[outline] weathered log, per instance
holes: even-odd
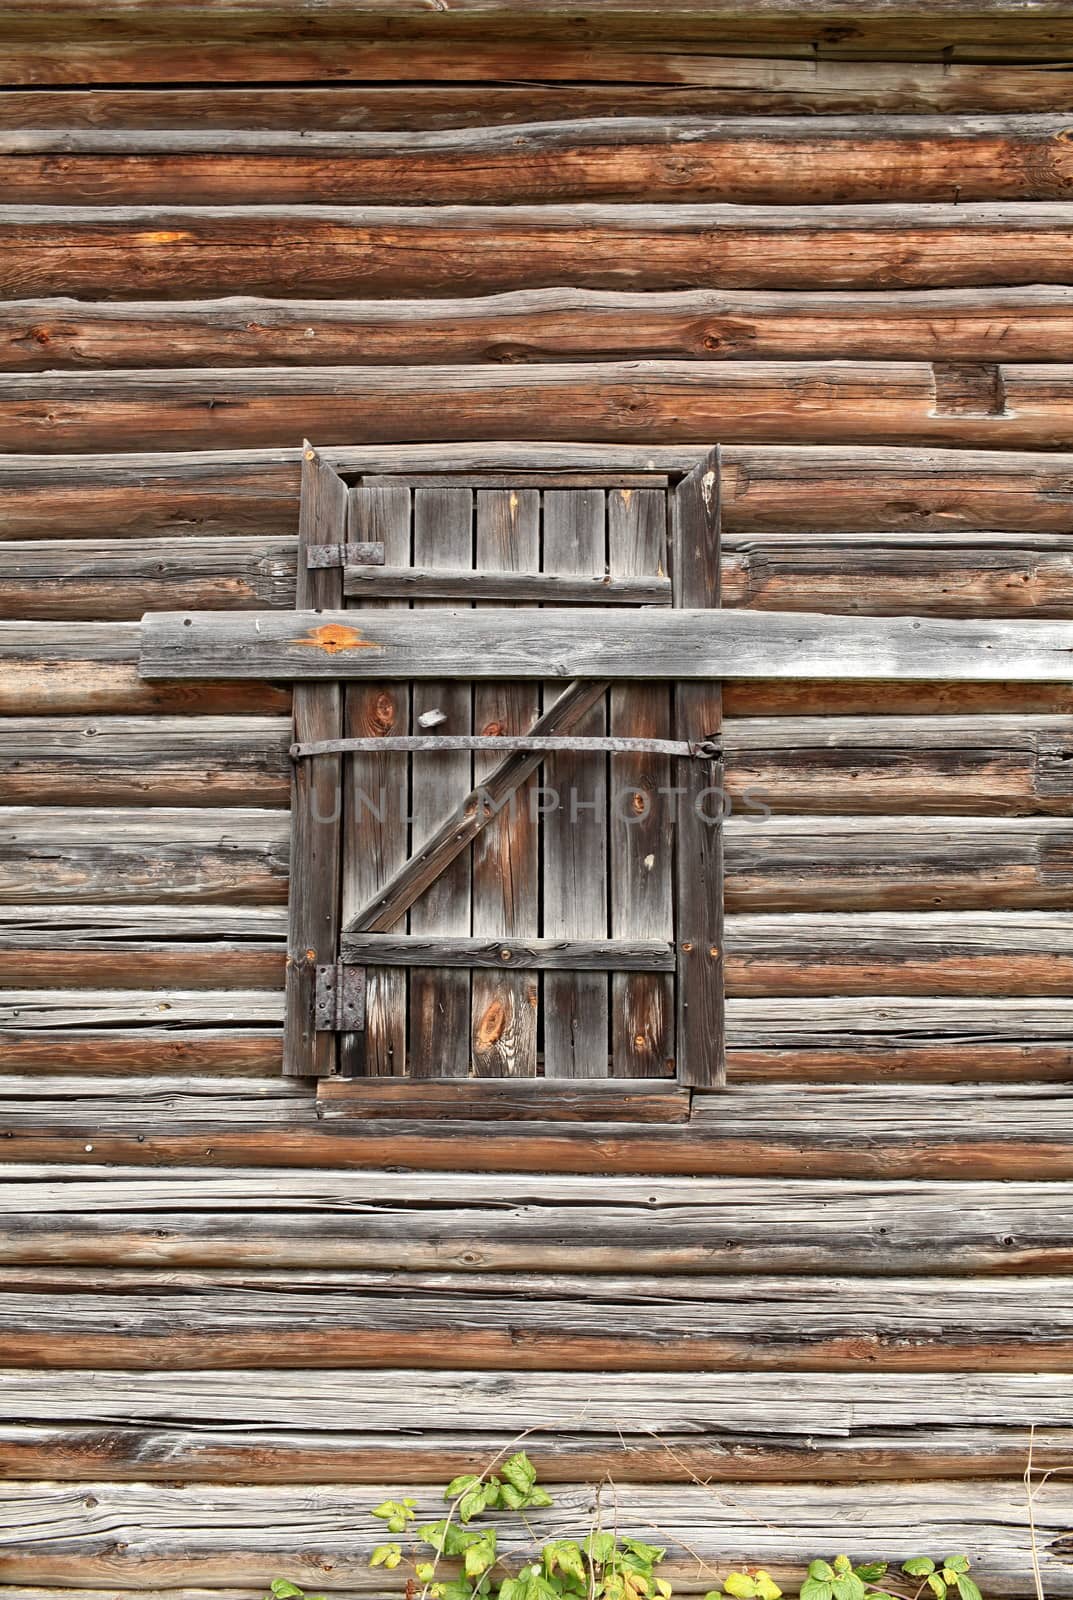
[[[285,613],[149,612],[141,620],[140,670],[147,678],[253,678],[315,680],[484,678],[641,679],[842,678],[1067,681],[1073,626],[1063,621],[975,621],[906,616],[861,619],[831,615],[689,610],[617,610],[550,608],[532,612],[490,606],[480,608],[377,612],[368,617],[331,610]]]
[[[130,1484],[77,1482],[58,1489],[39,1485],[11,1485],[3,1508],[14,1532],[5,1553],[9,1584],[98,1585],[112,1593],[119,1582],[144,1588],[183,1585],[230,1589],[287,1570],[303,1585],[359,1596],[403,1593],[405,1567],[384,1577],[367,1562],[381,1526],[346,1488],[319,1488],[298,1496],[290,1485],[271,1486]],[[852,1530],[861,1550],[896,1563],[905,1555],[907,1526],[927,1548],[973,1550],[973,1569],[988,1592],[1003,1596],[1021,1595],[1029,1516],[1020,1483],[966,1484],[953,1481],[934,1485],[876,1484],[834,1491],[823,1484],[764,1485],[714,1492],[705,1484],[621,1485],[614,1495],[615,1526],[667,1547],[665,1571],[679,1589],[699,1593],[730,1565],[754,1558],[791,1587],[815,1547],[816,1529]],[[1037,1545],[1046,1591],[1064,1600],[1073,1590],[1068,1552],[1069,1490],[1058,1476],[1036,1502]],[[533,1519],[542,1539],[567,1537],[611,1511],[610,1490],[562,1485],[551,1508]],[[531,1532],[503,1523],[499,1547],[510,1565],[532,1551]],[[398,1492],[398,1484],[382,1478],[360,1502]],[[420,1499],[429,1516],[442,1515],[443,1502],[430,1493]]]
[[[342,366],[360,352],[362,364],[507,363],[590,360],[685,359],[716,361],[750,359],[809,360],[822,348],[827,358],[866,360],[1050,361],[1067,346],[1073,327],[1073,289],[1039,284],[1022,288],[954,289],[852,293],[751,293],[705,290],[656,293],[550,288],[446,301],[271,300],[248,297],[186,302],[85,303],[62,298],[0,304],[0,371],[39,371],[173,367],[204,367],[218,364],[224,351],[231,366]]]
[[[989,118],[885,117],[805,119],[647,118],[638,116],[415,132],[210,130],[0,129],[0,182],[12,203],[159,205],[180,194],[187,205],[242,205],[252,193],[260,204],[345,204],[359,193],[364,204],[543,204],[584,200],[745,204],[1037,200],[1066,199],[1073,172],[1066,120],[1053,116]]]
[[[588,438],[627,441],[784,439],[797,444],[875,441],[907,444],[952,443],[1001,449],[1067,449],[1073,442],[1073,368],[1066,365],[988,366],[986,392],[961,394],[959,367],[914,363],[632,361],[624,363],[567,363],[516,368],[503,366],[288,368],[59,374],[15,374],[0,378],[0,444],[10,449],[31,440],[44,452],[97,448],[128,432],[153,447],[285,445],[302,431],[335,446],[358,434],[372,440],[463,439],[495,430],[546,439],[581,432]]]
[[[1072,282],[1067,244],[1072,212],[1066,202],[1001,204],[786,207],[604,205],[481,207],[8,207],[0,221],[5,268],[0,287],[22,297],[60,293],[117,299],[132,290],[131,255],[136,253],[138,293],[177,299],[229,293],[400,296],[536,288],[563,282],[586,288],[920,288]]]

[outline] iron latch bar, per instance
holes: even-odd
[[[340,962],[329,965],[318,965],[315,970],[314,1013],[314,1026],[316,1031],[339,1032],[360,1032],[365,1026],[366,973],[363,967]]]
[[[412,736],[360,737],[294,744],[289,748],[292,760],[331,754],[367,752],[397,752],[430,753],[448,751],[513,751],[629,754],[638,753],[697,759],[718,759],[722,753],[721,741],[716,735],[695,742],[650,738],[578,736],[475,736]]]

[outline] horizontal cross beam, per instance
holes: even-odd
[[[489,609],[393,610],[380,612],[150,613],[142,618],[141,675],[146,678],[309,680],[358,679],[588,679],[667,680],[785,678],[795,679],[1065,682],[1073,678],[1073,621],[956,620],[926,617],[865,618],[824,615],[702,610]]]
[[[328,754],[399,752],[425,754],[440,752],[475,751],[594,754],[651,754],[694,759],[716,760],[723,752],[718,737],[693,742],[654,738],[589,736],[407,735],[403,736],[366,736],[291,744],[289,754],[295,760]]]
[[[663,940],[623,940],[485,939],[344,933],[342,941],[343,962],[362,965],[433,966],[599,971],[674,971],[675,947]]]

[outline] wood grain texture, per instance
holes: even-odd
[[[286,445],[302,430],[332,446],[357,436],[383,442],[452,438],[461,440],[494,431],[551,440],[575,433],[612,442],[784,441],[790,444],[876,442],[907,445],[947,444],[1008,450],[1068,449],[1073,441],[1073,368],[1066,364],[1004,365],[996,371],[995,391],[950,403],[942,363],[766,361],[701,362],[690,360],[511,365],[287,367],[54,374],[18,373],[0,376],[0,446],[8,450],[31,444],[43,453],[98,450],[135,425],[144,444],[160,450]]]
[[[722,290],[636,292],[549,288],[445,300],[300,300],[233,296],[223,300],[82,302],[70,299],[14,300],[0,306],[0,370],[12,372],[155,368],[165,356],[171,368],[214,366],[225,348],[233,366],[303,367],[346,366],[359,351],[363,365],[502,363],[652,359],[809,361],[820,345],[829,359],[919,361],[942,359],[1051,362],[1067,349],[1073,320],[1073,289],[1059,285],[1029,285],[1013,289],[1000,287],[901,291],[748,293]]]
[[[32,1373],[9,1368],[0,1375],[5,1423],[0,1429],[0,1459],[9,1478],[174,1480],[356,1484],[388,1477],[394,1482],[436,1484],[494,1454],[515,1438],[518,1415],[532,1420],[527,1448],[544,1483],[591,1481],[609,1472],[616,1482],[759,1481],[872,1480],[911,1473],[917,1481],[1015,1475],[1023,1469],[1026,1429],[1035,1423],[1034,1456],[1041,1470],[1068,1465],[1073,1431],[1068,1410],[1068,1379],[1044,1374],[704,1374],[605,1373],[594,1396],[590,1379],[569,1372],[481,1375],[394,1369],[373,1386],[355,1372],[276,1372],[267,1393],[261,1372]],[[292,1406],[302,1409],[303,1428],[289,1427]],[[385,1408],[379,1388],[396,1391],[395,1407]],[[449,1432],[436,1423],[443,1414],[458,1418]],[[582,1413],[583,1433],[569,1426]],[[400,1436],[400,1421],[415,1431]]]
[[[545,287],[561,281],[585,288],[930,288],[1069,282],[1069,206],[1063,202],[800,207],[582,205],[490,207],[89,207],[11,206],[0,219],[5,265],[0,284],[7,295],[23,298],[57,294],[114,299],[129,291],[129,252],[138,250],[139,293],[165,298],[253,294],[413,296]]]
[[[352,615],[328,610],[257,614],[198,612],[146,613],[141,624],[140,672],[148,678],[205,677],[323,680],[375,678],[586,678],[659,679],[830,678],[1064,681],[1068,678],[1073,625],[1062,621],[955,621],[925,617],[866,618],[691,610],[544,609],[531,617],[490,606],[484,608],[384,613],[357,629]]]
[[[882,202],[1046,201],[1067,199],[1073,171],[1067,124],[1061,116],[910,118],[888,115],[881,121],[873,117],[779,118],[596,117],[509,126],[412,132],[213,130],[0,129],[0,182],[14,204],[169,204],[178,193],[187,204],[229,206],[256,195],[258,204],[348,203],[357,192],[365,204],[551,203],[576,200],[752,204]]]
[[[7,1555],[11,1581],[67,1585],[176,1583],[228,1589],[285,1568],[301,1583],[349,1594],[403,1593],[403,1579],[369,1572],[367,1561],[378,1523],[366,1513],[356,1513],[346,1488],[296,1495],[293,1487],[209,1485],[202,1487],[75,1482],[53,1492],[34,1485],[13,1485],[6,1498],[7,1514],[20,1530]],[[616,1498],[621,1526],[660,1539],[668,1547],[667,1573],[688,1592],[698,1592],[741,1551],[751,1547],[777,1579],[784,1579],[813,1549],[817,1526],[854,1527],[863,1547],[896,1561],[904,1549],[904,1527],[911,1524],[930,1548],[975,1548],[974,1569],[994,1594],[1018,1594],[1027,1529],[1025,1509],[1017,1485],[952,1483],[940,1488],[878,1485],[838,1491],[815,1485],[751,1485],[746,1509],[732,1488],[719,1495],[697,1485],[623,1485]],[[1068,1492],[1059,1478],[1038,1506],[1040,1558],[1049,1592],[1064,1597],[1071,1591],[1067,1548]],[[564,1484],[538,1525],[546,1537],[562,1537],[595,1512],[595,1490]],[[502,1533],[500,1542],[508,1561],[529,1547],[530,1536]],[[443,1506],[431,1494],[420,1498],[431,1514]],[[379,1499],[393,1490],[382,1478],[371,1492]],[[124,1549],[115,1550],[115,1528],[122,1528]],[[324,1572],[324,1547],[333,1551],[330,1571]]]

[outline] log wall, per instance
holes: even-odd
[[[137,619],[147,610],[293,607],[299,447],[308,434],[345,473],[455,465],[687,469],[714,439],[724,443],[724,604],[734,608],[985,619],[1073,617],[1073,23],[1060,0],[647,3],[463,0],[435,9],[399,0],[228,0],[209,9],[116,0],[0,1],[0,1331],[3,1600],[254,1600],[277,1573],[340,1597],[402,1587],[364,1564],[379,1527],[364,1511],[387,1491],[420,1493],[504,1448],[521,1428],[559,1503],[548,1528],[591,1514],[594,1482],[634,1533],[668,1545],[676,1585],[696,1592],[748,1557],[782,1575],[801,1556],[973,1552],[985,1594],[1024,1600],[1034,1591],[1023,1467],[1073,1468],[1073,1112],[1073,687],[1017,684],[748,682],[726,688],[728,1091],[693,1103],[633,1095],[615,1123],[573,1095],[532,1123],[503,1094],[488,1121],[432,1086],[300,1085],[280,1078],[289,791],[289,696],[278,684],[140,680]],[[1073,1494],[1060,1472],[1036,1499],[1036,1541],[1047,1595],[1073,1596]]]

